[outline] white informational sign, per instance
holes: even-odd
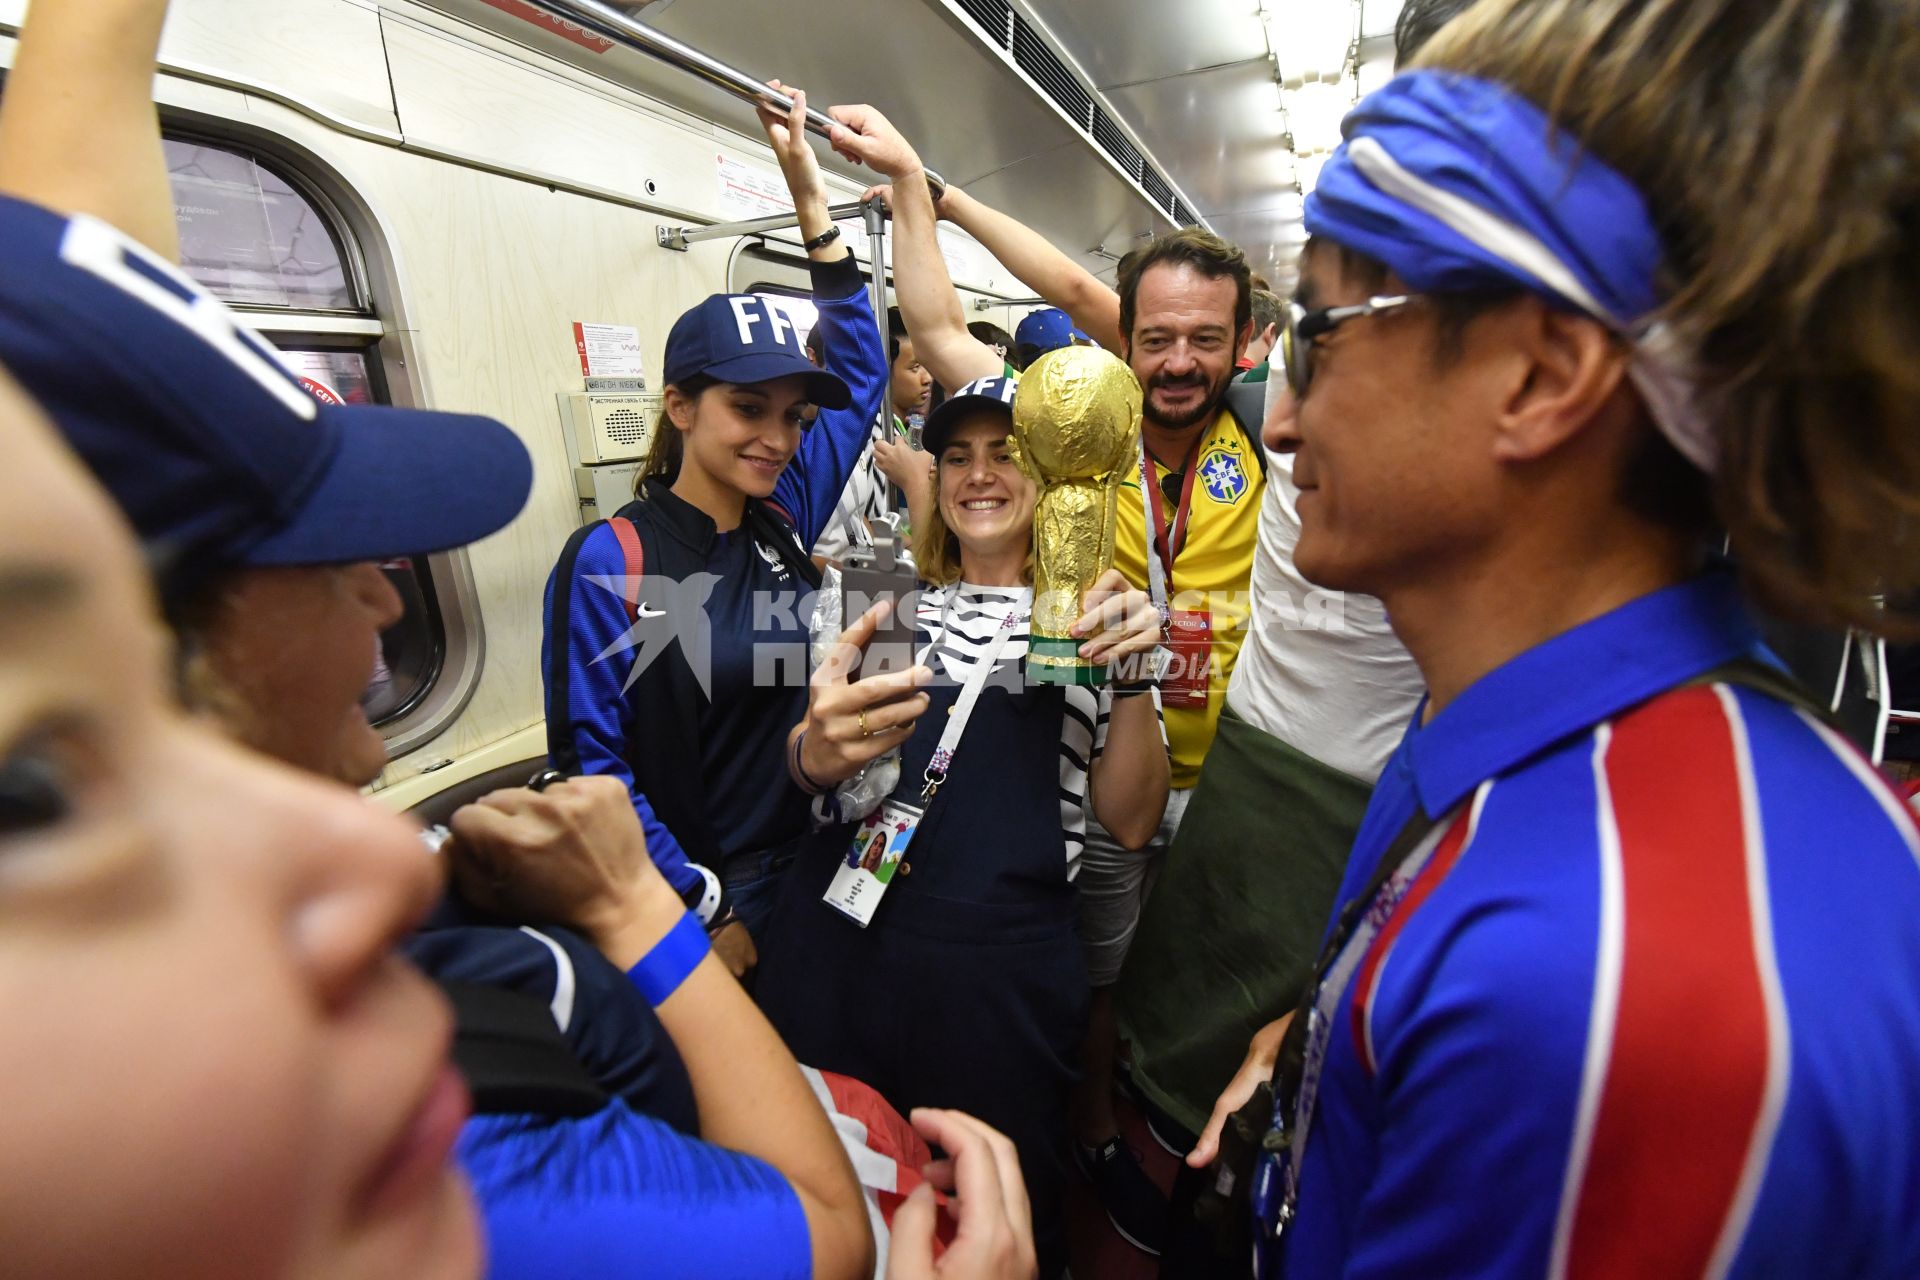
[[[750,219],[790,212],[794,207],[781,173],[722,155],[717,156],[718,191],[720,208],[729,218]]]
[[[627,377],[638,378],[643,376],[639,335],[636,327],[629,326],[575,322],[574,334],[583,374],[588,377]]]
[[[976,280],[971,247],[973,243],[970,237],[941,223],[936,228],[936,238],[951,279],[956,282]]]
[[[374,403],[372,388],[368,379],[364,355],[357,352],[330,352],[293,350],[280,352],[281,360],[296,376],[302,387],[322,404],[331,406]]]

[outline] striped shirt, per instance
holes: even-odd
[[[813,554],[838,562],[844,561],[850,551],[872,546],[871,528],[896,522],[896,492],[880,467],[872,446],[882,439],[906,440],[899,419],[891,419],[895,429],[888,431],[885,419],[875,418],[866,445],[839,498],[833,514],[813,547]],[[898,511],[897,521],[904,521],[906,514],[903,505]]]
[[[1759,646],[1730,578],[1708,577],[1652,594],[1537,647],[1483,678],[1428,723],[1411,729],[1383,775],[1355,847],[1341,901],[1359,893],[1414,808],[1439,818],[1435,850],[1373,937],[1337,1006],[1287,1249],[1288,1277],[1918,1276],[1920,1261],[1920,844],[1911,815],[1854,748],[1802,712],[1743,685],[1688,683]]]
[[[919,645],[929,647],[925,661],[937,678],[963,683],[979,665],[1003,619],[1011,612],[1018,621],[999,658],[1004,669],[1026,656],[1032,596],[1031,587],[993,587],[959,583],[944,587],[924,587],[919,598],[917,616]],[[1105,747],[1113,698],[1110,687],[1066,686],[1058,779],[1064,856],[1070,881],[1077,873],[1085,839],[1085,804],[1092,765]]]

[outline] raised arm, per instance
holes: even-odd
[[[1107,349],[1119,353],[1126,349],[1120,329],[1119,299],[1117,293],[1043,237],[1015,219],[985,205],[951,185],[940,202],[939,213],[972,235],[1023,283],[1050,304],[1067,312],[1079,328]]]
[[[803,438],[798,455],[776,483],[774,499],[792,518],[802,545],[812,547],[832,517],[840,496],[865,449],[886,393],[887,360],[859,267],[843,237],[808,253],[824,366],[848,383],[853,403],[845,410],[823,409]],[[759,116],[795,204],[801,239],[809,244],[832,229],[826,188],[804,126],[806,94],[774,80],[770,87],[791,94],[793,111],[784,116],[762,107]]]
[[[84,213],[102,219],[172,262],[179,259],[178,231],[152,87],[168,0],[41,0],[30,7],[0,107],[0,191],[63,213]]]
[[[821,171],[807,139],[805,91],[771,80],[768,87],[789,95],[792,109],[784,115],[762,104],[756,111],[772,148],[798,215],[800,234],[804,242],[811,242],[832,229],[827,192]],[[821,248],[809,250],[809,258],[815,263],[833,263],[852,256],[843,237]]]
[[[1161,824],[1169,790],[1170,769],[1166,739],[1157,696],[1141,687],[1140,676],[1163,638],[1161,616],[1146,593],[1133,587],[1117,569],[1110,569],[1087,590],[1083,603],[1086,611],[1072,632],[1083,639],[1081,656],[1109,664],[1120,686],[1102,690],[1089,776],[1089,798],[1093,814],[1126,849],[1144,848]]]
[[[883,114],[868,105],[830,107],[829,114],[842,126],[834,130],[830,142],[841,154],[886,176],[893,183],[893,262],[896,296],[917,356],[938,382],[950,389],[1002,372],[1002,359],[967,331],[965,313],[937,243],[937,219],[919,156]]]

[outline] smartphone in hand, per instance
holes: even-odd
[[[914,665],[916,647],[917,581],[910,570],[898,562],[891,537],[878,537],[871,553],[856,552],[848,557],[842,572],[843,627],[850,626],[877,603],[888,602],[892,607],[867,645],[857,679],[907,670]]]

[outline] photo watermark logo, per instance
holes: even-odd
[[[728,630],[725,646],[729,671],[740,668],[743,655],[750,655],[750,684],[756,688],[805,688],[813,671],[812,642],[824,601],[834,608],[834,623],[863,615],[876,601],[853,593],[843,604],[837,591],[755,590],[742,601],[714,598],[723,578],[702,571],[680,580],[664,576],[585,575],[583,580],[609,599],[593,601],[603,608],[616,599],[623,609],[624,630],[589,660],[589,667],[622,660],[630,664],[620,690],[624,694],[676,644],[691,676],[704,698],[714,697],[716,617]],[[1285,632],[1348,633],[1345,594],[1311,589],[1297,598],[1286,592],[1180,592],[1169,601],[1170,610],[1210,614],[1212,642],[1201,652],[1169,652],[1163,679],[1193,673],[1194,663],[1203,664],[1209,680],[1224,684],[1226,650]],[[915,649],[938,637],[952,619],[920,609],[923,592],[916,589],[891,602],[904,617],[915,618],[920,632],[916,644],[905,644],[898,632],[874,645],[890,671],[907,666]],[[1143,662],[1115,664],[1114,679],[1133,679],[1146,674]]]

